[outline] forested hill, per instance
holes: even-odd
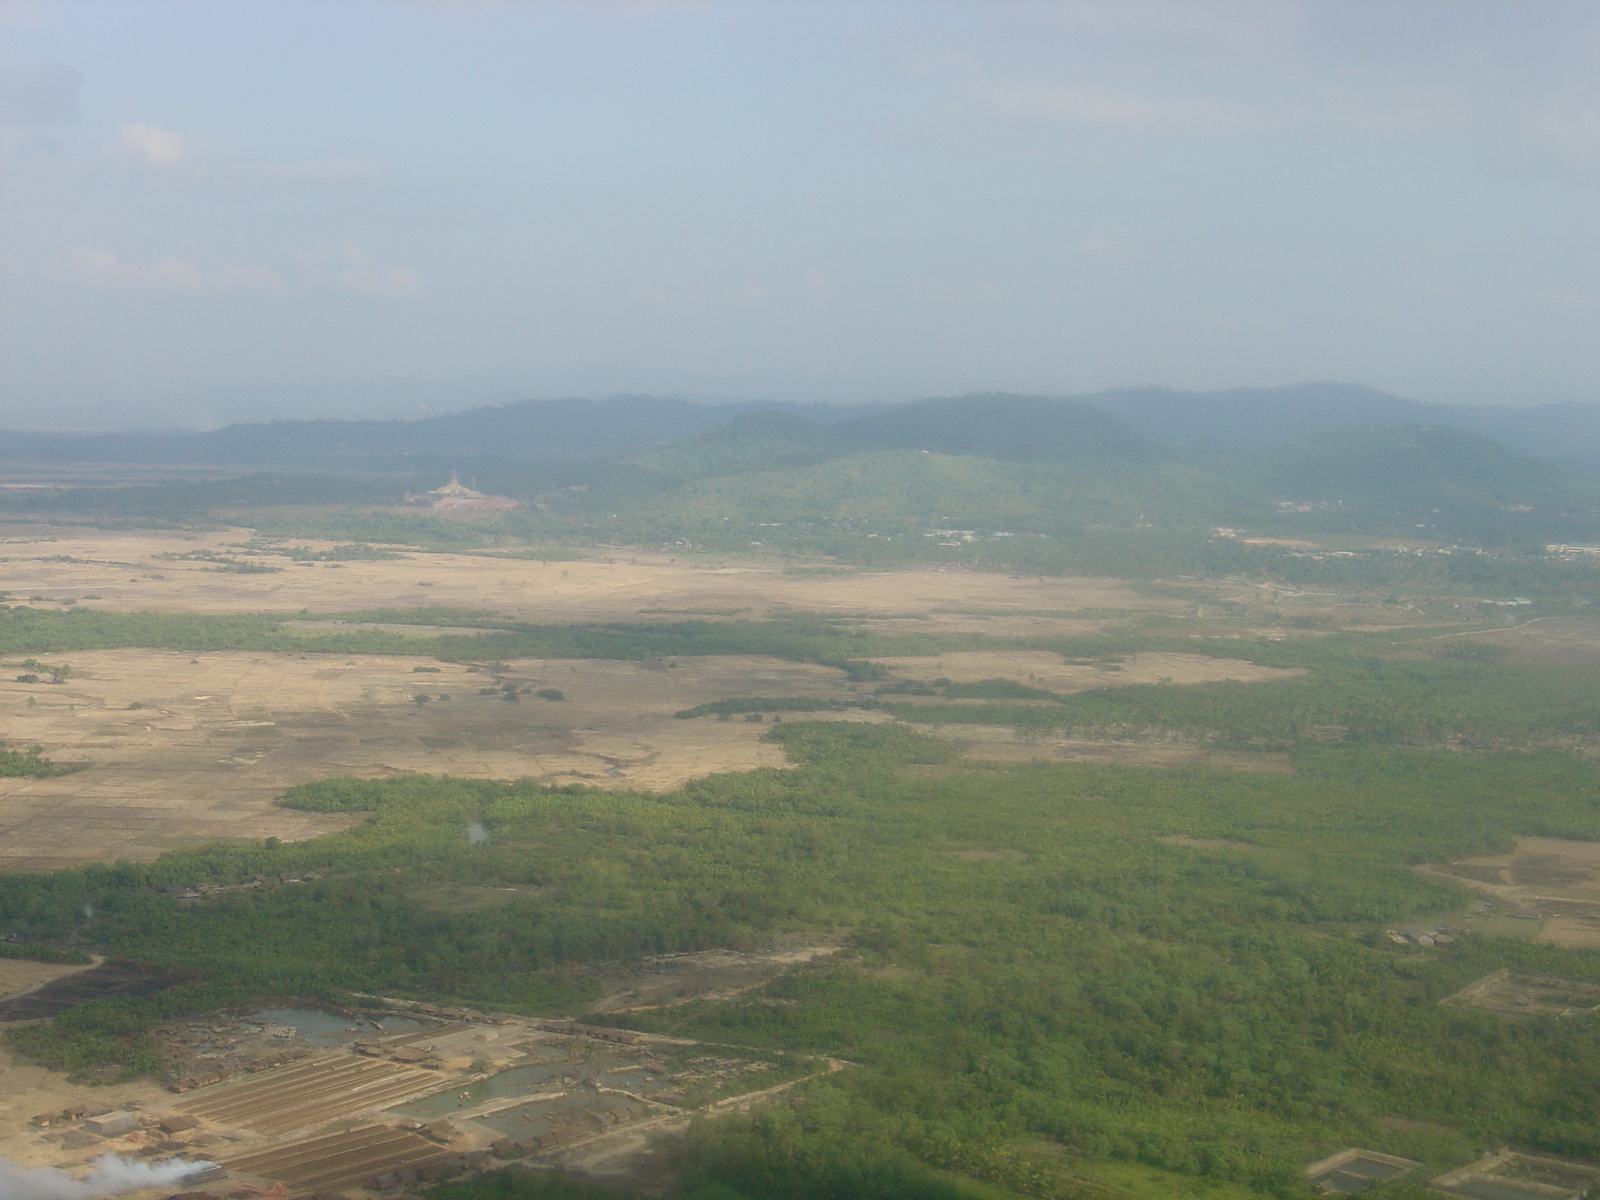
[[[1279,532],[1376,534],[1435,537],[1477,544],[1540,546],[1549,541],[1600,541],[1600,484],[1472,433],[1437,427],[1367,428],[1323,433],[1265,455],[1199,464],[1179,461],[1088,406],[1012,397],[988,397],[965,402],[932,402],[826,428],[788,416],[756,413],[635,458],[627,469],[596,471],[588,488],[541,497],[557,509],[614,512],[693,525],[726,519],[751,525],[867,523],[881,533],[950,524],[1060,537],[1082,529],[1208,530],[1220,526]]]
[[[1563,471],[1547,462],[1519,454],[1488,437],[1447,428],[1410,427],[1395,429],[1359,429],[1322,433],[1257,460],[1252,469],[1260,485],[1313,511],[1296,515],[1300,523],[1347,527],[1352,521],[1386,519],[1394,530],[1422,530],[1441,536],[1479,542],[1502,542],[1541,533],[1554,540],[1590,540],[1600,531],[1600,488],[1594,480]]]
[[[672,477],[684,479],[727,475],[780,467],[810,465],[837,458],[881,451],[908,450],[1010,463],[1051,463],[1081,467],[1164,461],[1171,455],[1101,410],[1084,402],[998,394],[914,402],[827,425],[787,412],[750,412],[641,458],[641,462]]]
[[[1047,462],[1083,464],[1125,461],[1149,462],[1168,457],[1158,447],[1100,408],[1086,402],[1045,397],[995,394],[919,401],[840,423],[833,431],[836,437],[859,450],[916,449],[955,455],[969,455],[1004,462]]]
[[[771,540],[842,531],[900,545],[946,527],[1057,539],[1132,531],[1208,539],[1217,527],[1269,534],[1417,536],[1541,551],[1548,542],[1600,542],[1600,482],[1519,452],[1481,434],[1436,425],[1366,426],[1324,431],[1263,453],[1203,459],[1166,448],[1093,404],[1043,397],[986,395],[909,403],[866,413],[758,406],[730,410],[642,400],[503,406],[420,422],[317,422],[233,427],[202,436],[217,456],[291,457],[312,433],[326,442],[325,458],[301,457],[299,474],[244,469],[229,479],[111,488],[30,489],[0,498],[0,508],[15,513],[89,512],[183,521],[214,510],[319,504],[397,504],[407,492],[437,486],[453,468],[488,491],[530,502],[508,525],[535,539],[629,536],[641,541]],[[406,540],[397,533],[362,528],[359,540]]]

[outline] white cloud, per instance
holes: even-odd
[[[380,157],[362,156],[282,162],[241,160],[222,152],[196,146],[182,134],[141,122],[129,122],[120,126],[119,143],[132,158],[144,166],[176,171],[179,177],[191,181],[243,181],[293,185],[349,183],[379,177],[388,167]]]
[[[205,290],[205,281],[199,269],[188,261],[172,256],[146,263],[126,263],[107,249],[78,247],[69,252],[66,265],[68,272],[90,286],[103,290],[150,290],[198,293]]]
[[[289,294],[289,289],[277,272],[268,267],[225,264],[210,272],[209,280],[210,290],[221,292],[251,292],[275,296],[283,296]]]
[[[122,146],[149,166],[160,167],[180,165],[186,161],[187,151],[183,137],[177,133],[140,122],[122,124],[119,139]]]
[[[405,266],[385,266],[353,242],[344,241],[309,252],[301,256],[304,280],[312,286],[328,287],[366,296],[392,298],[415,298],[421,291],[420,280],[415,272]]]
[[[67,254],[65,268],[69,275],[98,290],[158,291],[198,294],[252,293],[283,296],[288,290],[277,273],[269,268],[225,265],[207,271],[187,260],[174,256],[168,256],[147,262],[126,262],[106,248],[76,247]]]

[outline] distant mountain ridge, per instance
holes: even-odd
[[[128,489],[30,489],[5,498],[8,511],[93,510],[137,502],[168,515],[223,507],[398,502],[405,493],[437,486],[453,469],[495,494],[528,502],[524,517],[580,526],[599,515],[673,538],[701,526],[851,528],[869,520],[886,539],[948,525],[1054,538],[1086,531],[1255,529],[1307,534],[1370,533],[1526,547],[1557,541],[1600,541],[1600,480],[1581,477],[1485,433],[1441,422],[1462,408],[1402,401],[1368,389],[1311,386],[1202,395],[1143,389],[1082,399],[994,394],[939,398],[871,408],[760,404],[713,406],[637,397],[512,403],[413,421],[290,421],[160,437],[0,434],[0,455],[132,463],[229,464],[224,480]],[[1524,434],[1573,418],[1568,412],[1524,419]],[[1505,413],[1476,411],[1475,421],[1504,421]]]
[[[1190,462],[1258,458],[1337,430],[1413,427],[1449,428],[1490,437],[1517,451],[1584,473],[1600,475],[1600,403],[1570,403],[1518,409],[1409,400],[1358,384],[1310,383],[1280,387],[1188,392],[1152,386],[1111,390],[1078,397],[985,394],[856,406],[825,403],[745,402],[710,404],[648,396],[517,401],[411,420],[284,420],[195,431],[84,434],[0,431],[0,457],[18,460],[268,467],[413,475],[450,469],[483,470],[615,460],[728,429],[724,440],[785,444],[789,461],[855,450],[909,448],[1014,461],[1149,460],[1169,454]]]
[[[993,394],[917,401],[838,423],[831,433],[860,450],[915,449],[953,455],[969,455],[1004,462],[1049,462],[1079,464],[1107,461],[1152,461],[1167,457],[1156,444],[1101,407],[1082,400]]]
[[[1335,383],[1309,383],[1269,388],[1239,388],[1209,392],[1185,392],[1155,386],[1113,390],[1080,397],[1122,419],[1135,431],[1190,458],[1250,457],[1275,451],[1318,434],[1342,429],[1416,426],[1453,428],[1497,439],[1514,449],[1586,473],[1600,474],[1600,403],[1564,403],[1525,408],[1489,407],[1411,400],[1362,385]]]
[[[859,408],[817,404],[754,402],[710,405],[669,398],[622,396],[599,400],[577,398],[513,402],[412,420],[321,419],[235,424],[217,430],[88,434],[0,431],[0,457],[41,461],[215,465],[404,473],[453,469],[471,464],[498,465],[606,459],[630,455],[653,445],[689,437],[744,413],[767,410],[808,415],[820,425],[859,413]]]

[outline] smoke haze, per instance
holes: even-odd
[[[93,1170],[87,1176],[75,1177],[58,1168],[25,1168],[11,1161],[0,1159],[0,1196],[7,1200],[94,1200],[146,1188],[171,1187],[189,1176],[215,1165],[208,1162],[192,1162],[175,1158],[152,1163],[135,1161],[111,1153],[93,1160]]]

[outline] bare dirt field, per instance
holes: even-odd
[[[1529,837],[1517,839],[1516,850],[1508,854],[1462,860],[1436,870],[1490,898],[1514,917],[1537,931],[1537,940],[1564,947],[1600,947],[1600,843]]]
[[[345,827],[353,817],[278,810],[270,802],[289,786],[334,775],[395,776],[420,772],[662,790],[712,772],[784,765],[782,748],[761,741],[764,725],[740,721],[674,720],[675,711],[738,695],[848,700],[859,692],[835,669],[760,657],[682,658],[668,662],[515,661],[497,678],[464,665],[404,656],[124,649],[51,656],[72,668],[65,684],[0,682],[0,739],[12,746],[40,745],[58,763],[85,763],[86,770],[47,779],[0,778],[0,869],[52,869],[90,860],[149,859],[181,845],[210,840],[304,839]],[[1106,579],[1045,579],[933,569],[901,572],[793,571],[777,560],[595,552],[579,562],[401,551],[393,560],[303,563],[242,548],[252,531],[117,531],[15,524],[0,527],[0,590],[33,607],[205,613],[314,613],[426,606],[478,608],[532,622],[749,617],[808,610],[871,621],[875,628],[925,632],[1066,633],[1091,631],[1140,612],[1177,612],[1188,603]],[[1119,662],[1069,663],[1052,653],[1016,651],[888,660],[890,669],[908,678],[1007,679],[1061,691],[1139,683],[1272,679],[1290,673],[1189,654],[1142,654]],[[1194,746],[1021,742],[1008,729],[943,730],[968,742],[975,757],[999,761],[1052,758],[1230,765]],[[37,670],[0,662],[0,680]],[[242,574],[216,559],[275,569]],[[556,687],[568,698],[552,703],[532,693]],[[853,710],[829,719],[888,719]],[[522,689],[511,703],[499,691],[508,681]],[[332,543],[295,540],[292,544],[325,551]],[[442,629],[395,627],[422,636]]]
[[[1246,661],[1177,653],[1140,653],[1112,662],[1072,663],[1049,651],[983,651],[979,652],[953,652],[931,657],[890,657],[874,659],[898,675],[926,682],[940,677],[959,684],[1002,678],[1057,692],[1071,692],[1137,684],[1171,683],[1182,684],[1228,680],[1256,682],[1302,675],[1304,670],[1261,667]]]
[[[671,1007],[694,1000],[723,1001],[768,984],[791,967],[836,954],[842,947],[842,941],[825,939],[757,952],[717,950],[655,956],[613,968],[596,969],[605,990],[603,998],[593,1007],[596,1012],[622,1013]]]
[[[45,608],[70,598],[104,610],[164,612],[331,612],[380,607],[450,606],[487,609],[537,621],[589,620],[597,617],[670,620],[699,615],[763,615],[776,606],[835,613],[932,615],[917,627],[938,626],[944,608],[954,623],[971,623],[970,609],[1003,616],[1006,609],[1070,613],[1078,610],[1179,611],[1183,601],[1150,597],[1112,579],[1023,577],[934,569],[897,572],[790,573],[780,561],[599,551],[581,561],[547,561],[405,551],[393,560],[309,563],[231,549],[250,539],[251,531],[239,528],[207,533],[91,530],[0,525],[0,588]],[[269,574],[239,574],[210,561],[161,557],[210,553],[282,569]],[[324,551],[333,543],[291,538],[290,544]]]
[[[837,669],[758,656],[683,657],[671,661],[515,660],[496,678],[468,666],[403,656],[359,656],[126,649],[69,654],[72,675],[64,684],[0,682],[0,741],[41,747],[57,763],[86,763],[86,770],[51,778],[0,778],[0,869],[48,870],[89,860],[149,859],[178,846],[207,840],[304,839],[346,827],[358,818],[278,809],[270,801],[292,785],[336,775],[379,777],[427,773],[660,790],[712,772],[787,765],[781,747],[760,740],[767,726],[740,721],[677,720],[675,712],[729,696],[796,696],[847,701],[860,693]],[[890,661],[911,677],[1008,678],[1071,690],[1171,678],[1273,679],[1288,672],[1190,655],[1135,655],[1120,673],[1065,664],[1053,653],[1005,653]],[[1287,769],[1287,762],[1263,755],[1221,755],[1187,743],[1105,743],[1062,737],[1025,741],[1003,726],[952,726],[938,732],[965,742],[974,758],[1000,762],[1049,758],[1179,765],[1203,761],[1246,769]],[[510,703],[499,688],[508,681],[524,689],[557,688],[567,699],[552,702],[524,690]],[[858,711],[823,714],[832,719],[887,719]]]
[[[89,763],[86,770],[51,778],[0,778],[0,869],[48,869],[94,859],[148,859],[179,845],[215,839],[306,838],[347,826],[352,817],[281,810],[269,802],[291,785],[334,775],[373,777],[428,773],[662,789],[714,771],[783,765],[783,749],[760,741],[763,724],[673,719],[674,711],[731,695],[795,695],[844,700],[852,694],[837,669],[753,656],[682,658],[673,669],[659,662],[516,660],[500,678],[528,687],[556,686],[569,698],[555,703],[527,693],[508,703],[501,692],[479,694],[491,678],[461,665],[407,657],[114,650],[69,655],[74,674],[64,685],[0,683],[0,738],[13,745],[40,744],[55,761]],[[414,673],[422,663],[438,666],[438,673]]]
[[[1288,753],[1219,750],[1192,739],[1177,736],[1143,739],[1082,738],[1059,734],[1025,735],[1005,726],[951,723],[927,728],[928,734],[961,742],[963,759],[976,762],[1015,763],[1046,761],[1070,761],[1104,765],[1121,764],[1172,769],[1203,765],[1223,770],[1260,771],[1292,774],[1293,768]]]
[[[1443,648],[1453,641],[1471,642],[1498,649],[1504,657],[1500,661],[1519,666],[1563,666],[1592,668],[1600,664],[1600,623],[1564,617],[1533,618],[1515,627],[1445,636],[1432,640],[1432,647]]]
[[[23,960],[0,959],[0,1001],[7,1000],[26,995],[55,980],[91,969],[87,966],[51,964]]]
[[[38,1143],[36,1130],[27,1123],[33,1115],[60,1110],[70,1105],[80,1105],[98,1112],[126,1109],[131,1104],[155,1106],[167,1095],[153,1079],[131,1083],[92,1087],[68,1083],[65,1075],[25,1062],[0,1045],[0,1157],[28,1167],[57,1163],[65,1157],[58,1146]]]

